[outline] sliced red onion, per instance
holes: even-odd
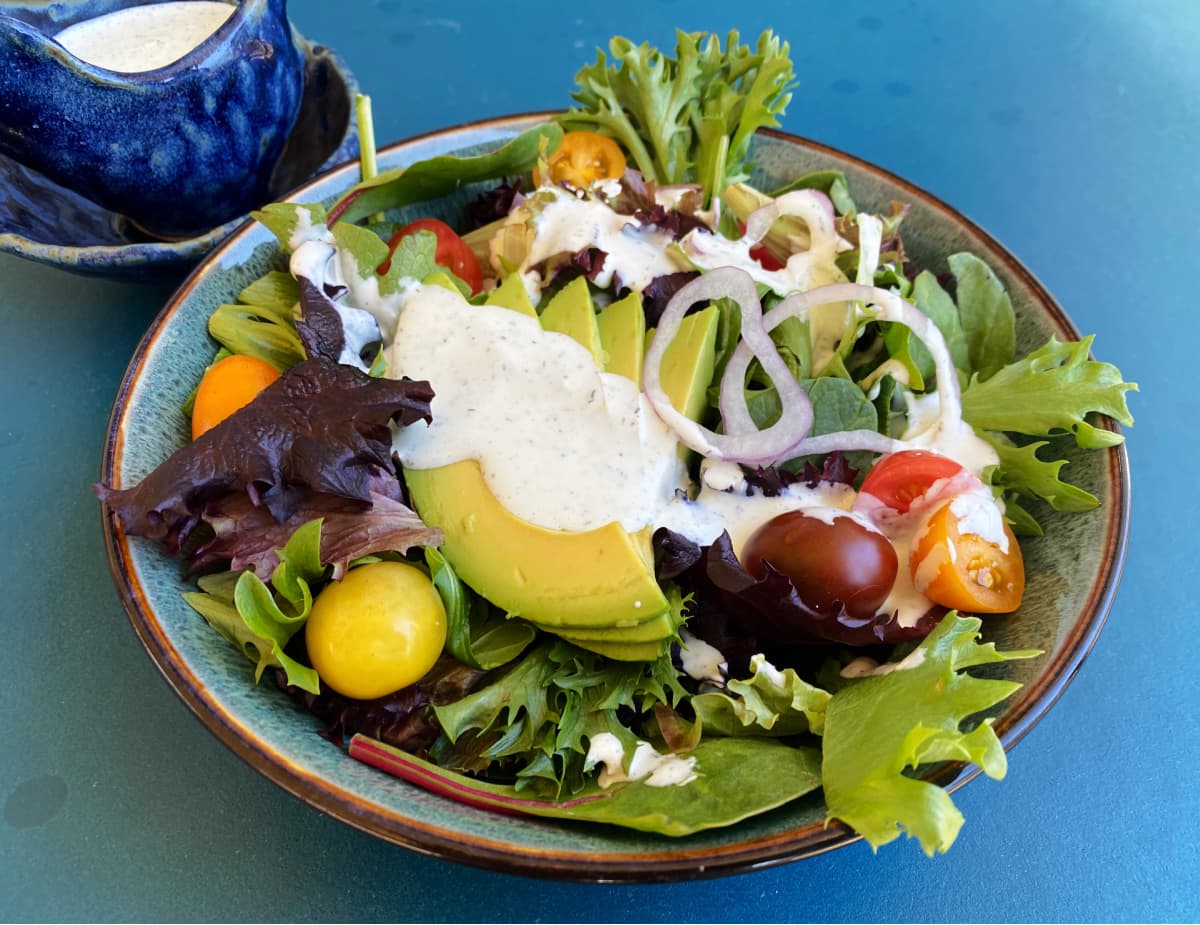
[[[710,458],[751,463],[767,461],[778,457],[807,434],[812,424],[812,406],[807,394],[791,374],[763,325],[762,311],[754,281],[746,272],[733,267],[721,267],[704,274],[681,288],[672,298],[663,312],[645,358],[643,381],[645,394],[657,413],[685,445]],[[722,411],[726,433],[718,433],[691,420],[674,408],[662,387],[660,367],[666,350],[675,337],[685,314],[697,302],[730,297],[741,308],[741,348],[749,356],[757,357],[777,388],[783,411],[774,425],[762,430],[755,428],[746,404],[742,378],[727,398],[723,380]]]
[[[878,320],[893,321],[906,325],[927,346],[934,361],[938,386],[937,392],[941,419],[961,417],[961,395],[956,371],[941,332],[926,315],[894,293],[877,287],[850,283],[837,283],[794,294],[782,301],[762,318],[762,327],[768,333],[789,317],[805,317],[814,306],[837,302],[858,302],[875,305],[879,310],[874,317]],[[803,438],[775,459],[780,459],[842,451],[863,450],[882,453],[896,452],[907,447],[906,443],[869,430],[855,430]],[[728,361],[720,387],[722,400],[732,390],[742,391],[749,363],[755,354],[744,344],[739,344]],[[768,370],[773,382],[779,381]],[[725,421],[726,430],[731,422]]]
[[[756,245],[765,237],[776,220],[787,215],[800,218],[808,227],[810,239],[806,253],[820,259],[832,260],[836,252],[838,237],[836,230],[834,207],[828,196],[819,190],[803,189],[785,193],[751,213],[747,218],[744,237]]]

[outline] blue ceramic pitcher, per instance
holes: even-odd
[[[79,60],[54,39],[68,25],[156,0],[60,0],[56,2],[0,2],[0,152],[110,210],[124,214],[150,234],[166,238],[183,237],[210,229],[265,203],[270,176],[298,112],[303,93],[304,59],[286,15],[286,0],[243,0],[219,29],[176,62],[151,71],[120,73]]]

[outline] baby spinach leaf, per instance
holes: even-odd
[[[1002,284],[985,262],[969,253],[956,253],[947,259],[957,283],[957,302],[962,327],[967,344],[971,372],[984,381],[1006,364],[1013,360],[1015,348],[1015,316],[1010,299]]]
[[[553,150],[561,140],[562,129],[554,123],[545,123],[526,130],[493,152],[471,157],[440,155],[414,164],[385,171],[359,184],[347,193],[341,202],[348,203],[338,217],[343,221],[353,223],[373,214],[446,195],[466,184],[502,178],[525,173],[532,169],[543,149]]]
[[[794,748],[770,739],[713,737],[705,739],[684,758],[692,758],[694,778],[685,784],[653,787],[642,781],[616,783],[605,789],[593,781],[566,800],[537,800],[513,786],[490,783],[450,771],[362,735],[351,738],[349,755],[425,789],[466,804],[502,812],[609,824],[676,837],[731,824],[788,803],[820,787],[819,754],[815,748]]]

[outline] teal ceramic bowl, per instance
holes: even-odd
[[[249,663],[183,602],[179,562],[165,558],[154,544],[126,535],[110,517],[106,520],[106,538],[113,574],[136,632],[170,683],[215,736],[272,781],[321,811],[388,841],[454,861],[521,874],[594,881],[663,881],[724,875],[793,861],[854,842],[858,837],[838,822],[826,826],[820,792],[735,826],[675,840],[612,827],[563,823],[487,813],[434,795],[359,763],[317,735],[318,722],[267,682],[255,688]],[[1018,614],[985,620],[985,635],[1002,649],[1041,648],[1043,657],[999,665],[997,674],[1023,683],[1019,692],[994,710],[995,727],[1006,748],[1011,748],[1056,701],[1079,668],[1099,635],[1117,588],[1127,547],[1130,491],[1126,454],[1122,446],[1108,451],[1069,451],[1071,476],[1103,501],[1097,511],[1081,514],[1044,514],[1047,537],[1023,543],[1029,579],[1025,602]],[[187,439],[187,421],[179,409],[215,350],[204,329],[210,312],[270,268],[284,266],[272,237],[263,227],[245,226],[218,248],[179,289],[140,343],[116,398],[103,459],[103,479],[114,486],[134,485]],[[1079,334],[1060,306],[1019,262],[984,231],[924,191],[876,167],[818,144],[778,133],[765,133],[757,141],[758,185],[768,189],[819,167],[845,170],[857,202],[873,209],[899,199],[913,206],[905,221],[906,245],[922,266],[942,268],[944,255],[968,249],[987,261],[1006,285],[1017,311],[1019,348],[1028,351],[1051,336],[1077,340]],[[464,126],[393,145],[380,153],[380,167],[389,168],[441,153],[484,150],[553,114],[533,114]],[[322,176],[294,194],[295,200],[331,202],[357,179],[357,167],[348,166]],[[956,790],[977,775],[977,769],[943,764],[925,775]],[[474,192],[465,191],[421,209],[455,221]],[[1003,802],[1003,783],[998,783],[994,799]]]

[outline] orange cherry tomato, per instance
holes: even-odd
[[[960,518],[952,509],[954,499],[936,508],[918,534],[909,560],[914,587],[935,603],[969,613],[1007,613],[1019,608],[1025,587],[1025,576],[1022,556],[1016,539],[1007,523],[1002,521],[1007,543],[1007,551],[979,535],[960,532]]]
[[[392,235],[388,240],[389,256],[378,268],[380,275],[388,271],[392,255],[402,239],[419,231],[431,231],[437,238],[435,261],[439,266],[447,268],[468,285],[473,295],[482,291],[483,275],[477,258],[465,241],[444,222],[433,218],[423,218],[407,224]]]
[[[934,452],[923,450],[905,450],[882,457],[869,472],[862,485],[861,492],[874,496],[887,507],[901,513],[907,512],[914,501],[919,499],[939,480],[951,478],[964,471],[964,467],[952,459]]]
[[[256,395],[279,378],[279,372],[267,362],[247,355],[232,355],[221,360],[209,368],[202,379],[196,394],[192,414],[192,437],[195,439],[253,400]]]
[[[552,183],[567,183],[577,188],[586,188],[597,180],[621,178],[626,168],[626,158],[617,143],[609,137],[586,131],[571,131],[565,133],[559,146],[548,159],[549,179]],[[544,180],[535,168],[533,180],[540,185]]]

